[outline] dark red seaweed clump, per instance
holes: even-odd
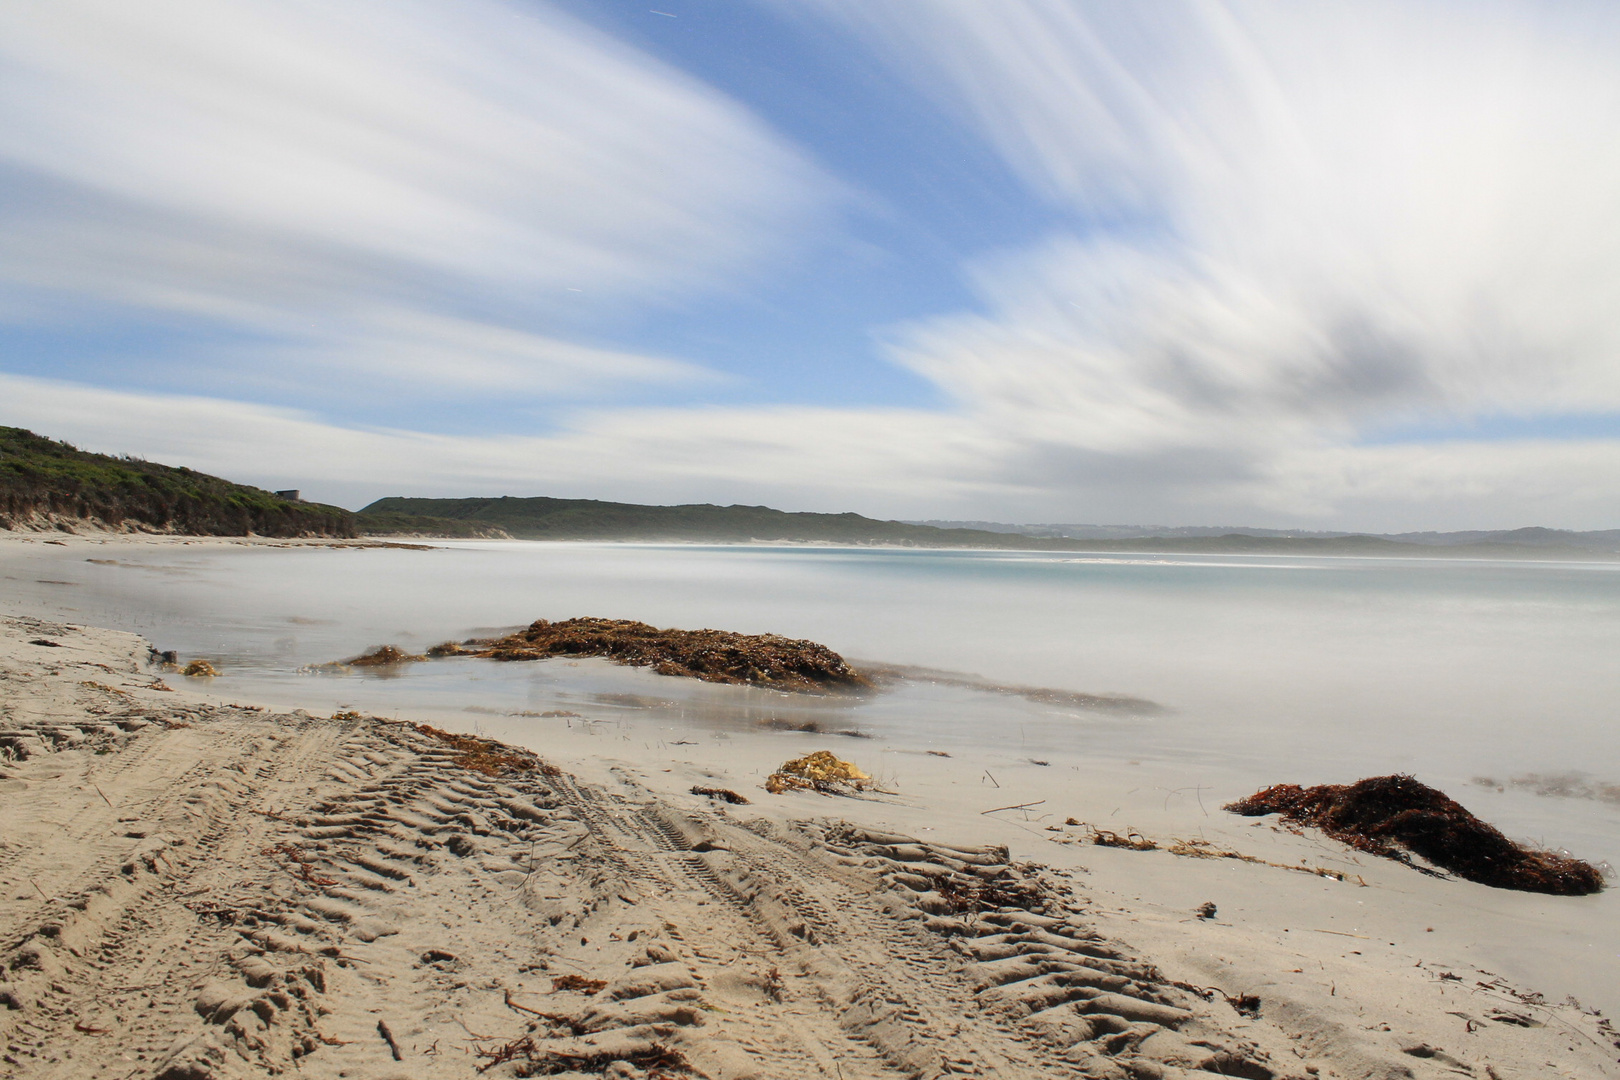
[[[561,656],[597,656],[628,665],[650,667],[662,675],[689,677],[711,682],[756,685],[780,690],[817,693],[859,691],[872,684],[835,652],[815,642],[770,634],[747,635],[709,629],[696,630],[658,629],[642,622],[597,618],[576,618],[557,622],[538,620],[522,631],[503,638],[470,642],[453,650],[459,654],[506,660],[525,660]]]
[[[1249,816],[1279,813],[1287,820],[1318,828],[1325,834],[1362,851],[1409,862],[1407,851],[1467,880],[1495,887],[1563,895],[1585,895],[1603,890],[1603,876],[1594,866],[1570,856],[1522,847],[1441,792],[1403,774],[1364,779],[1350,785],[1325,785],[1307,788],[1291,784],[1275,785],[1224,807],[1228,811]]]

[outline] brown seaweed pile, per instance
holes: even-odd
[[[1603,890],[1603,876],[1594,866],[1569,856],[1520,846],[1441,792],[1403,774],[1364,779],[1350,785],[1325,785],[1307,788],[1291,784],[1278,784],[1225,807],[1228,811],[1249,816],[1279,813],[1287,820],[1318,828],[1325,834],[1362,851],[1411,863],[1408,852],[1464,879],[1495,887],[1562,895],[1585,895]]]
[[[689,677],[716,683],[745,684],[787,691],[820,693],[861,690],[871,684],[835,652],[815,642],[770,634],[748,635],[708,629],[697,630],[659,629],[638,621],[597,618],[576,618],[558,622],[539,620],[523,630],[505,637],[434,646],[430,656],[467,655],[503,660],[530,660],[561,656],[600,656],[625,665],[650,667],[662,675]]]

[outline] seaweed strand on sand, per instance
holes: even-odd
[[[1362,851],[1411,863],[1408,852],[1469,881],[1496,887],[1561,895],[1587,895],[1604,889],[1603,874],[1594,866],[1565,854],[1528,848],[1513,841],[1439,791],[1403,774],[1364,779],[1348,785],[1324,785],[1307,788],[1292,784],[1277,784],[1223,808],[1249,817],[1279,812],[1286,820],[1318,828],[1327,835]]]

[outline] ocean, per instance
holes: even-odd
[[[442,541],[430,550],[111,544],[91,547],[8,545],[1,564],[7,609],[134,631],[161,647],[216,663],[215,692],[290,706],[418,717],[544,747],[548,724],[638,724],[673,741],[685,732],[809,726],[866,736],[878,744],[1005,760],[1154,765],[1183,776],[1201,801],[1234,797],[1273,782],[1324,783],[1402,771],[1445,790],[1510,835],[1620,864],[1620,563],[1039,553],[769,545],[726,546]],[[311,675],[303,669],[389,643],[417,653],[434,643],[583,614],[814,639],[864,666],[891,670],[880,691],[863,697],[816,699],[666,678],[597,661],[511,663],[451,658],[381,674]],[[1097,709],[1075,695],[1111,695],[1140,700]]]

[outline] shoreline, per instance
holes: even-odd
[[[294,1065],[307,1076],[470,1076],[508,1047],[512,1058],[481,1075],[522,1075],[523,1061],[575,1062],[590,1075],[647,1076],[659,1047],[711,1077],[930,1075],[959,1059],[1007,1076],[1211,1073],[1282,1076],[1437,1076],[1466,1064],[1477,1075],[1620,1076],[1607,1022],[1487,971],[1464,943],[1493,929],[1493,915],[1579,902],[1435,881],[1277,829],[1212,819],[1204,830],[1212,850],[1240,850],[1261,863],[1092,846],[1082,829],[1030,817],[1055,807],[1105,822],[1128,779],[1023,770],[1008,790],[962,786],[975,765],[795,733],[764,733],[675,747],[619,725],[526,725],[528,749],[500,751],[551,767],[490,776],[456,765],[454,747],[410,722],[236,706],[177,676],[159,691],[135,635],[7,617],[0,632],[8,760],[0,765],[0,912],[9,1008],[0,1013],[17,1076],[235,1077]],[[762,792],[760,773],[811,747],[889,770],[891,793],[852,799]],[[692,786],[732,788],[751,802],[732,807],[689,793]],[[1282,870],[1303,858],[1348,880]],[[1157,839],[1178,820],[1132,819]],[[995,807],[1046,798],[1032,814]],[[1204,900],[1218,904],[1212,920],[1193,913]],[[1258,1016],[1227,1003],[1254,997]]]
[[[1488,563],[1612,566],[1620,562],[1620,554],[1562,548],[1545,554],[1522,549],[1497,554],[1473,550],[1465,554],[1444,554],[1446,547],[1414,544],[1414,552],[1371,554],[1348,552],[1188,550],[1144,548],[1105,548],[1023,549],[1017,548],[930,546],[886,542],[854,543],[814,540],[760,540],[530,539],[510,537],[452,537],[423,534],[363,534],[353,538],[241,536],[197,536],[188,534],[100,529],[87,525],[79,532],[63,533],[46,530],[0,529],[0,543],[108,544],[113,543],[142,543],[183,546],[217,545],[258,547],[434,550],[447,546],[512,544],[769,549],[925,552],[1103,558],[1115,561],[1137,556],[1159,562],[1167,558],[1212,559],[1258,559],[1277,558],[1361,561]]]

